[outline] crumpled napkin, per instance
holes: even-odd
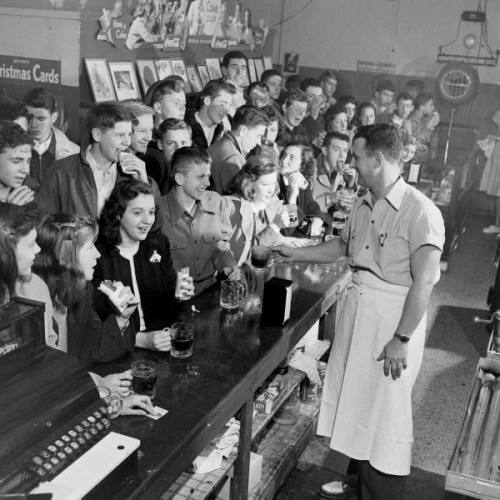
[[[304,346],[304,352],[300,349],[296,350],[288,361],[289,366],[306,373],[311,382],[315,383],[321,386],[322,382],[318,372],[317,360],[323,355],[330,345],[330,341],[326,340],[317,340],[317,341],[309,343]]]
[[[207,473],[215,470],[221,467],[223,458],[227,458],[239,442],[239,433],[240,423],[233,417],[226,425],[227,428],[221,437],[219,437],[208,455],[200,454],[193,462],[193,466],[196,473]]]

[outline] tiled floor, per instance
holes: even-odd
[[[444,492],[444,476],[457,439],[468,401],[471,386],[479,356],[484,355],[488,336],[483,326],[474,324],[471,318],[477,314],[487,316],[486,297],[488,288],[493,282],[495,270],[492,261],[496,246],[495,236],[483,235],[481,229],[490,223],[489,219],[478,217],[469,217],[466,231],[457,252],[451,258],[448,272],[444,274],[434,290],[428,313],[428,337],[423,363],[413,394],[415,444],[413,452],[413,467],[404,500],[453,500],[463,497]],[[325,439],[317,437],[306,449],[298,463],[277,495],[277,500],[306,500],[320,498],[318,492],[321,484],[335,479],[337,471],[341,471],[345,462],[331,452]]]

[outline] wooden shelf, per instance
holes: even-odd
[[[209,473],[202,473],[188,472],[181,474],[175,482],[161,498],[163,500],[185,500],[187,499],[198,500],[204,499],[214,491],[225,477],[232,474],[231,469],[238,456],[237,447],[227,459],[223,459],[221,467]],[[276,404],[271,413],[267,414],[256,412],[253,417],[252,434],[253,440],[259,437],[261,433],[269,423],[276,412],[305,377],[305,373],[289,367],[288,374],[288,385],[286,389],[281,392]],[[213,448],[212,444],[204,450],[203,454],[208,455]],[[281,375],[277,375],[276,378],[281,378]]]
[[[265,437],[253,451],[263,456],[262,476],[261,480],[249,493],[249,499],[262,500],[272,500],[294,466],[315,432],[316,420],[319,410],[320,398],[313,404],[301,404],[300,414],[298,419],[294,425],[288,426],[274,423],[269,430]]]

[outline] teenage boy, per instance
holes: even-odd
[[[65,158],[78,152],[79,148],[76,144],[70,141],[63,132],[55,128],[54,124],[58,117],[55,99],[51,92],[43,88],[34,88],[24,96],[24,102],[28,111],[29,125],[28,131],[32,136],[34,142],[30,168],[30,175],[41,183],[49,166],[56,160]]]
[[[122,153],[131,145],[132,126],[138,122],[132,113],[120,103],[102,103],[94,106],[87,115],[87,129],[89,146],[78,153],[61,160],[56,161],[50,168],[42,183],[38,196],[39,204],[49,213],[62,212],[98,218],[106,200],[117,183],[124,178],[131,176],[144,182],[149,183],[144,162],[133,154]]]
[[[24,205],[34,200],[34,190],[39,184],[29,176],[30,163],[31,159],[33,142],[32,137],[17,124],[11,121],[4,120],[0,120],[0,202],[18,205]]]
[[[148,93],[145,103],[153,107],[155,113],[154,124],[156,129],[166,118],[184,119],[186,110],[186,105],[185,82],[181,77],[173,75],[153,85],[153,87]]]
[[[350,139],[348,135],[337,132],[330,132],[325,136],[315,171],[312,184],[312,192],[313,198],[318,204],[322,212],[326,213],[333,203],[337,203],[342,196],[338,190],[344,187],[354,189],[356,174],[354,169],[349,169],[345,164],[350,145]]]
[[[207,151],[212,160],[212,189],[222,195],[229,194],[228,190],[234,177],[245,163],[247,155],[258,145],[261,143],[261,139],[265,136],[268,123],[268,118],[264,111],[249,105],[239,107],[233,119],[233,126],[231,131],[226,132],[224,136],[218,141],[212,144]]]
[[[404,127],[409,133],[410,129],[409,119],[408,119],[414,108],[413,99],[409,93],[405,92],[401,92],[396,99],[396,108],[390,119],[389,123],[390,123],[398,127]]]
[[[222,137],[225,131],[231,129],[228,118],[232,105],[232,97],[236,91],[233,85],[222,80],[210,80],[199,94],[199,107],[198,111],[188,115],[186,120],[191,127],[193,144],[197,146],[201,149],[205,150],[213,143]]]
[[[326,99],[323,93],[321,84],[318,80],[311,78],[305,78],[301,84],[301,88],[306,94],[308,102],[308,113],[302,124],[305,128],[308,134],[309,140],[312,143],[325,129],[325,121],[322,113],[325,111]]]
[[[377,122],[388,122],[391,114],[394,112],[395,108],[394,100],[396,89],[392,81],[388,79],[383,79],[377,82],[374,93],[374,96],[371,102],[374,106],[376,110]]]
[[[326,102],[328,106],[334,105],[336,103],[336,99],[334,95],[337,89],[338,83],[338,79],[334,72],[330,71],[325,71],[320,75],[319,80],[322,86],[323,93],[326,99]]]
[[[162,222],[162,232],[169,238],[171,254],[175,269],[179,270],[189,266],[189,274],[193,278],[196,294],[213,284],[217,273],[227,276],[231,279],[238,279],[240,274],[233,255],[229,249],[228,241],[232,230],[229,215],[229,206],[227,201],[217,193],[207,190],[210,183],[210,158],[206,152],[194,147],[184,147],[174,153],[171,167],[175,186],[159,201],[159,211]]]
[[[435,128],[439,123],[440,119],[439,115],[435,109],[434,104],[434,96],[430,93],[422,93],[417,96],[414,102],[414,110],[409,117],[411,129],[411,135],[416,139],[418,144],[429,146],[430,144],[432,134]]]
[[[296,90],[290,92],[283,106],[283,121],[281,125],[277,140],[278,145],[283,147],[290,142],[302,142],[309,145],[309,137],[307,131],[302,123],[307,114],[308,106],[308,100],[306,94],[301,90]]]
[[[173,118],[167,118],[159,127],[156,133],[157,139],[158,150],[149,149],[146,158],[146,167],[149,175],[155,179],[159,186],[161,194],[165,194],[170,188],[172,183],[171,174],[171,162],[174,152],[183,147],[188,147],[192,145],[192,135],[191,128],[185,121]]]
[[[233,95],[233,107],[231,111],[231,116],[234,116],[237,109],[245,103],[244,89],[248,84],[248,72],[247,57],[240,51],[230,51],[225,54],[221,64],[221,68],[225,81],[233,85],[236,91]]]

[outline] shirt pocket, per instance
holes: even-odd
[[[388,235],[385,237],[381,237],[379,240],[378,250],[379,254],[379,265],[383,273],[390,273],[403,274],[409,272],[409,256],[409,243],[407,239],[400,235]]]
[[[188,248],[188,242],[184,240],[180,240],[172,239],[169,242],[170,249],[171,253],[175,252],[184,251]]]

